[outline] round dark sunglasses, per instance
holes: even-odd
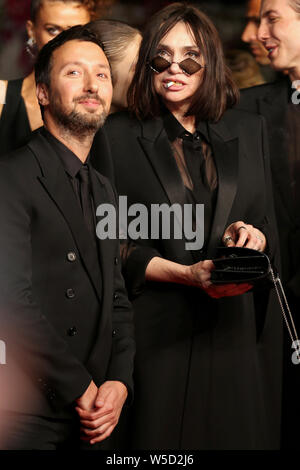
[[[194,60],[190,58],[184,59],[183,61],[179,62],[171,62],[164,58],[160,56],[155,56],[150,62],[150,66],[153,71],[157,73],[161,73],[167,69],[174,63],[178,64],[181,70],[187,75],[191,75],[195,73],[201,69],[205,67],[205,66],[200,64]]]

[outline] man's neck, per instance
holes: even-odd
[[[300,67],[294,67],[294,68],[288,71],[289,79],[290,77],[291,82],[298,81],[300,80]],[[298,90],[300,87],[298,86],[297,87]]]
[[[76,136],[72,134],[65,129],[58,126],[52,119],[48,119],[44,123],[45,128],[57,139],[61,142],[68,148],[83,162],[84,164],[88,156],[93,142],[94,135],[82,136]]]

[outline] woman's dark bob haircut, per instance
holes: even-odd
[[[129,110],[135,114],[140,120],[160,115],[161,109],[161,101],[154,88],[153,79],[154,72],[149,68],[149,63],[156,54],[158,45],[164,36],[179,22],[184,22],[192,33],[204,59],[203,79],[201,85],[192,99],[190,107],[185,115],[195,115],[197,120],[207,120],[215,122],[221,118],[226,109],[235,105],[239,97],[239,92],[225,63],[222,45],[216,29],[210,20],[205,14],[195,7],[180,3],[173,3],[156,13],[150,20],[145,29],[135,73],[128,95]]]

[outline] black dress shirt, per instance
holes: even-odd
[[[205,257],[205,250],[207,241],[209,237],[213,218],[217,192],[217,175],[207,123],[203,121],[197,123],[195,132],[193,134],[186,130],[175,117],[172,113],[165,111],[163,115],[164,127],[166,132],[184,185],[186,189],[186,202],[192,204],[193,210],[196,204],[204,204],[204,246],[201,252],[192,252],[196,262]],[[195,210],[193,211],[193,225],[195,229]]]
[[[94,259],[99,261],[94,265],[99,279],[99,288],[101,291],[102,284],[101,265],[100,267],[99,259],[98,242],[96,234],[96,215],[95,204],[93,196],[92,187],[90,183],[88,185],[88,189],[83,187],[84,183],[81,175],[84,171],[89,181],[89,172],[94,171],[89,164],[89,155],[84,165],[82,162],[74,153],[45,128],[43,128],[42,133],[54,149],[60,159],[78,201],[79,207],[83,213],[83,218],[90,234],[90,248],[93,252]],[[83,190],[89,192],[84,199],[89,199],[88,203],[83,201]]]

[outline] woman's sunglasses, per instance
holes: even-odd
[[[155,56],[150,62],[150,66],[153,71],[157,73],[161,73],[167,69],[174,63],[178,64],[181,70],[187,75],[191,75],[195,73],[201,69],[205,67],[205,65],[202,65],[190,58],[184,59],[183,61],[179,62],[171,62],[160,56]]]

